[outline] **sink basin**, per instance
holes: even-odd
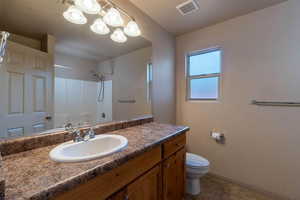
[[[74,141],[64,143],[54,148],[49,154],[51,159],[57,162],[79,162],[86,161],[103,157],[122,150],[127,147],[128,141],[125,137],[118,135],[112,135],[104,134],[102,135],[98,135],[94,138],[87,141],[77,142],[72,142]]]

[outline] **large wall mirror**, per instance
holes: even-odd
[[[6,31],[10,33],[6,47],[6,51],[3,61],[0,65],[0,139],[7,139],[56,132],[64,129],[66,124],[71,123],[76,126],[92,125],[114,121],[125,120],[147,115],[151,115],[151,96],[152,66],[151,62],[152,50],[151,43],[141,36],[132,37],[123,32],[125,26],[131,19],[129,14],[120,12],[125,24],[118,27],[107,26],[111,32],[103,35],[94,33],[90,27],[97,18],[102,18],[105,13],[92,15],[83,13],[87,22],[79,25],[71,23],[64,18],[63,13],[71,7],[68,1],[37,0],[1,0],[0,21],[0,31]],[[112,40],[111,34],[118,29],[122,31],[120,41],[125,34],[127,41],[122,43]],[[100,3],[107,13],[111,7],[106,1]]]

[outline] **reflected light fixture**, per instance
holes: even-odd
[[[140,36],[141,34],[141,32],[137,24],[134,20],[132,20],[124,27],[124,31],[128,36],[135,37]]]
[[[98,0],[75,0],[75,2],[74,2],[77,7],[84,12],[88,14],[98,14],[100,12],[101,8],[100,4],[96,1]]]
[[[127,41],[127,38],[124,33],[120,28],[117,28],[111,35],[111,39],[116,42],[121,43],[123,43]]]
[[[102,35],[108,34],[110,31],[110,30],[101,18],[97,18],[94,22],[90,27],[91,30],[95,33]]]
[[[87,23],[87,19],[83,13],[96,15],[100,16],[90,25],[90,30],[97,34],[104,35],[110,33],[110,28],[115,29],[110,36],[112,40],[119,43],[123,43],[127,41],[127,36],[136,37],[141,35],[141,31],[138,25],[133,17],[129,15],[126,11],[119,7],[114,3],[110,0],[62,0],[62,3],[69,5],[68,9],[63,13],[64,18],[68,21],[75,24],[83,24]],[[123,17],[129,18],[128,22],[125,26]]]
[[[111,7],[105,15],[104,14],[103,20],[109,25],[113,27],[118,27],[123,26],[124,22],[123,18],[122,18],[120,13],[116,8],[112,7],[112,9]]]
[[[83,24],[87,23],[87,19],[83,14],[81,10],[80,10],[75,6],[71,5],[63,14],[64,18],[70,22],[76,24]]]

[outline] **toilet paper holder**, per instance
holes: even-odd
[[[211,131],[210,134],[210,135],[217,143],[224,144],[225,142],[225,135],[223,133]]]

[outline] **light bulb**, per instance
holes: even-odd
[[[132,20],[126,25],[126,28],[125,26],[124,31],[127,35],[132,37],[136,37],[141,35],[141,32],[136,22]]]
[[[91,24],[90,29],[94,32],[98,34],[104,35],[109,33],[110,31],[106,24],[104,22],[101,18],[97,18],[99,19],[96,19],[92,25]]]
[[[105,23],[111,26],[116,27],[123,26],[124,22],[118,10],[114,8],[110,8],[106,14],[104,15],[103,19]]]
[[[70,6],[63,14],[64,18],[70,22],[76,24],[83,24],[87,23],[87,19],[83,14],[78,8],[74,6]]]
[[[88,14],[98,14],[100,12],[101,8],[100,4],[96,1],[98,0],[75,0],[75,5],[84,12]]]
[[[117,28],[111,35],[111,39],[116,42],[121,43],[123,43],[127,41],[127,38],[123,32],[120,28]]]

